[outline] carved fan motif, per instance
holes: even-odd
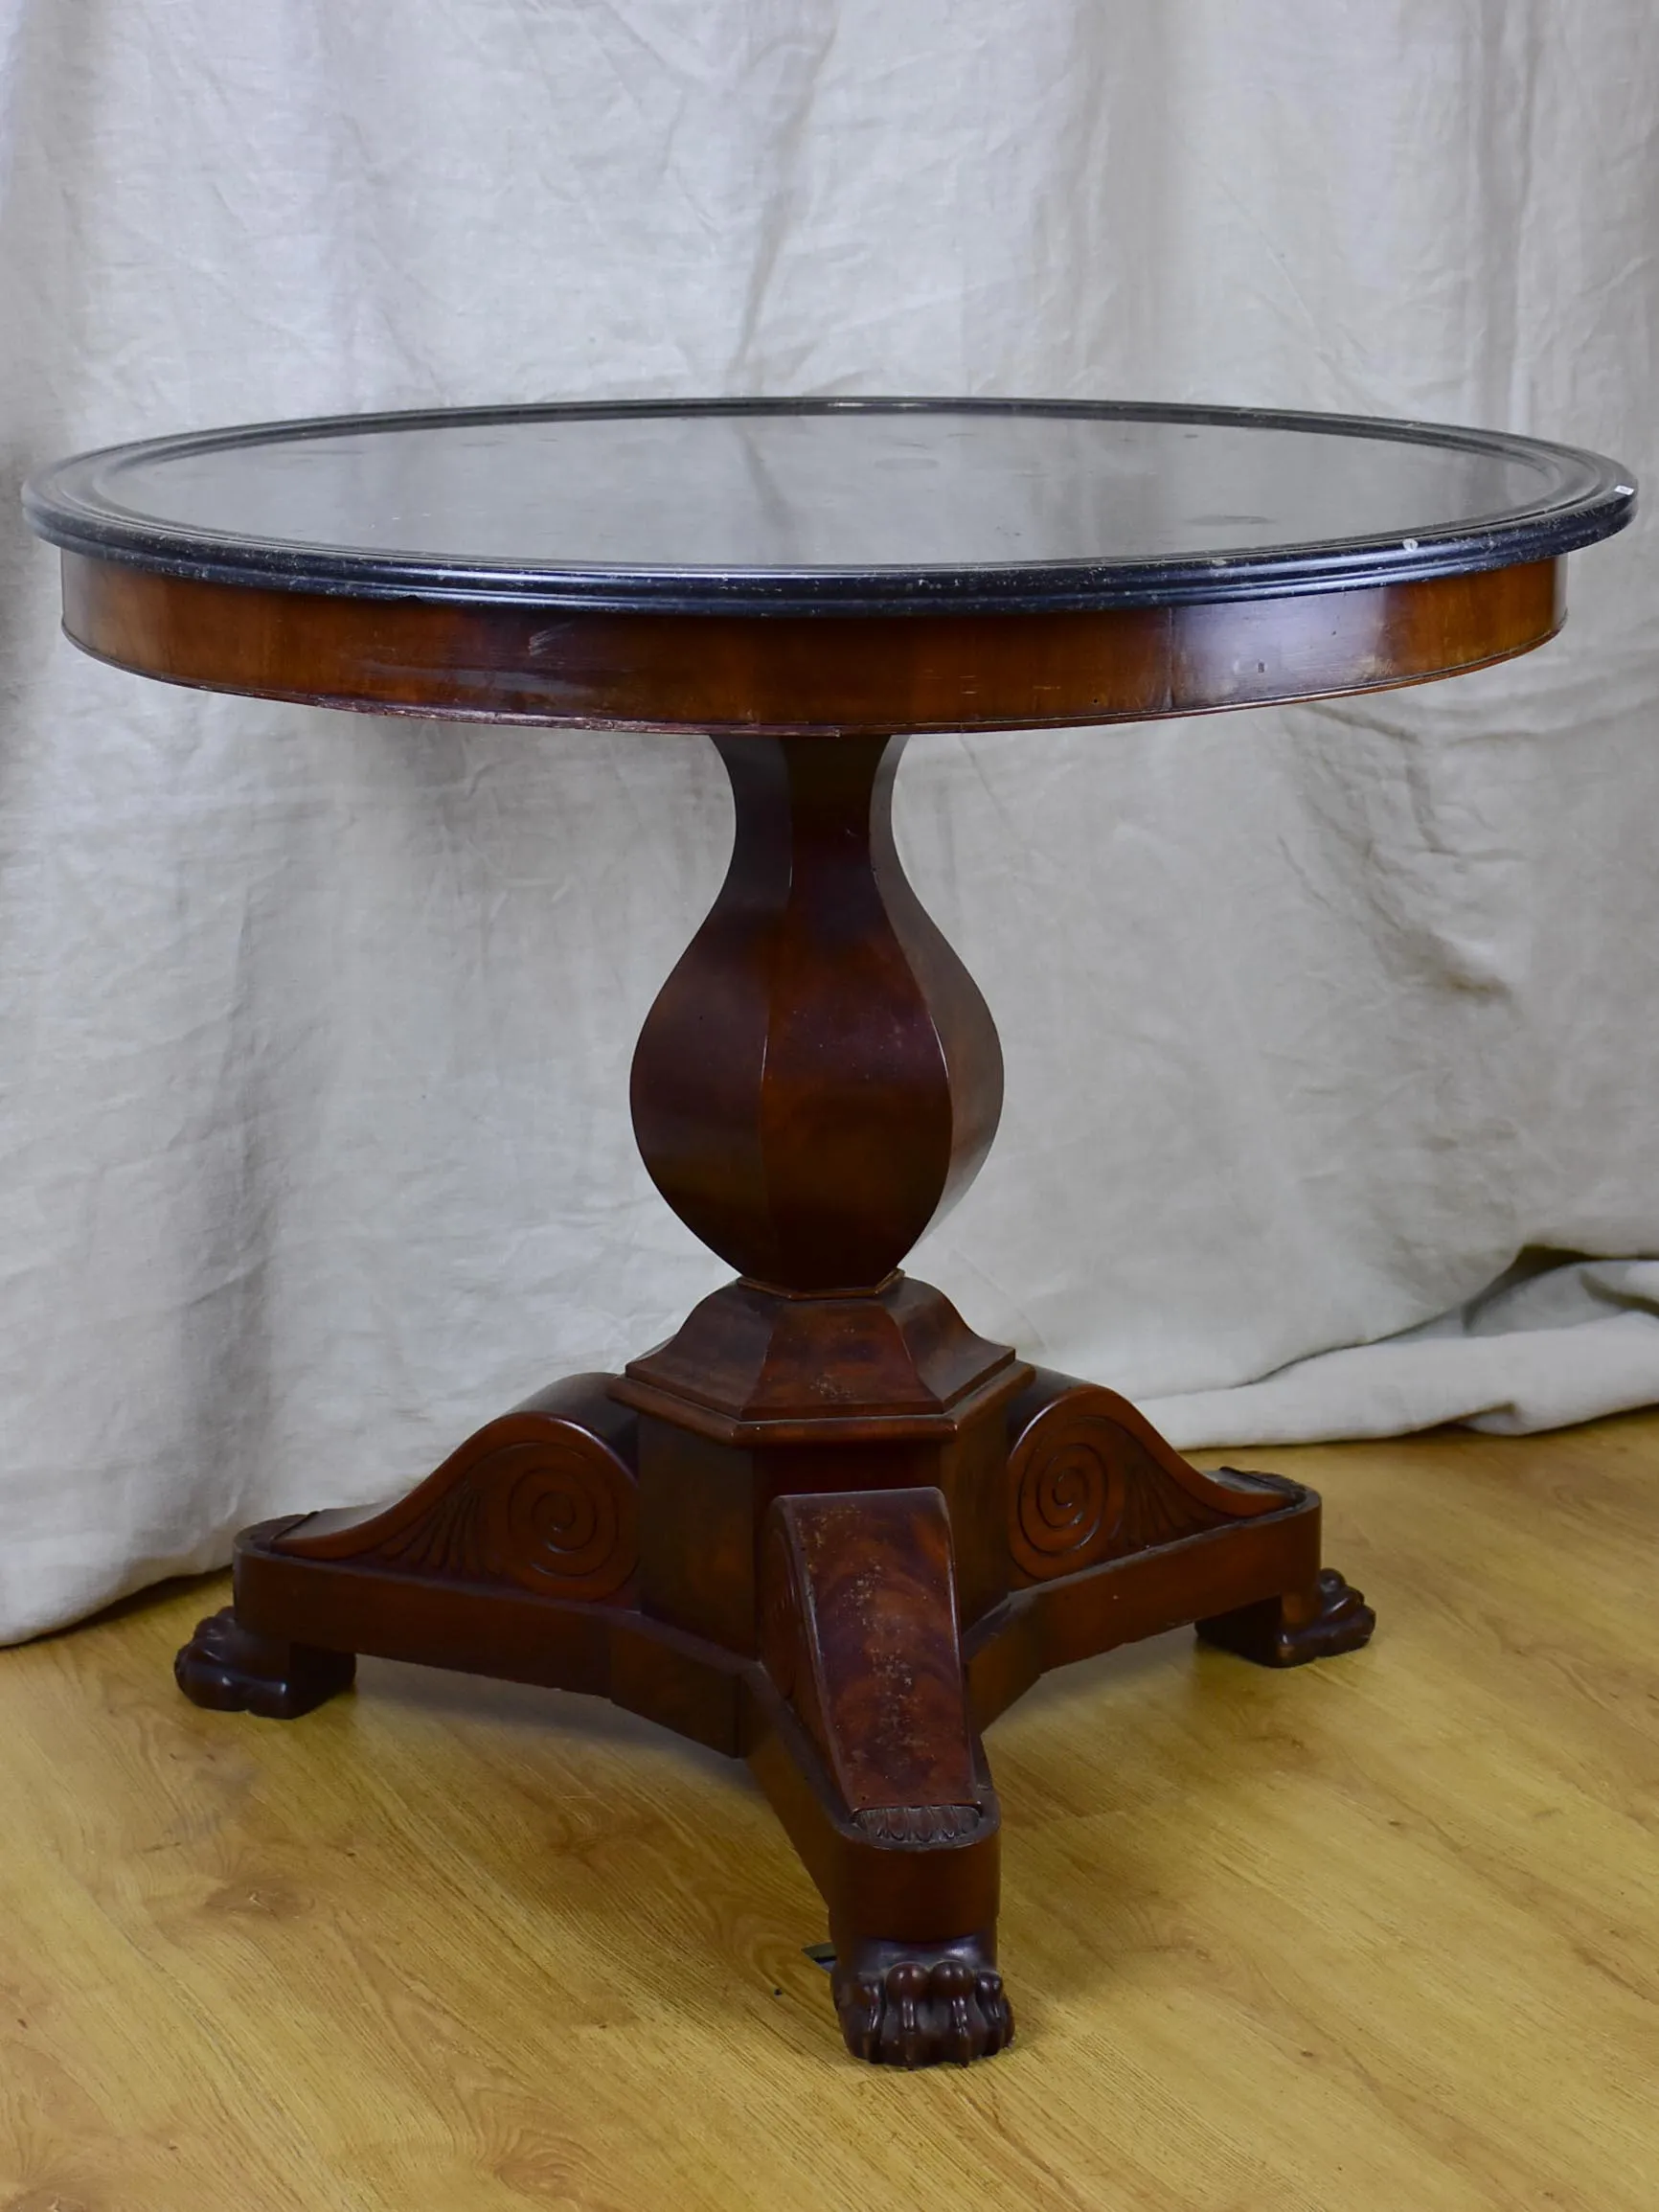
[[[636,1486],[632,1471],[604,1439],[566,1416],[521,1410],[486,1425],[407,1499],[382,1513],[310,1532],[305,1522],[282,1541],[284,1549],[313,1558],[383,1563],[430,1576],[512,1584],[542,1596],[595,1600],[613,1596],[631,1579],[637,1562]]]
[[[1033,1581],[1048,1580],[1188,1537],[1283,1504],[1297,1494],[1293,1487],[1252,1476],[1222,1481],[1189,1466],[1115,1393],[1082,1382],[1062,1389],[1055,1377],[1055,1394],[1018,1429],[1009,1464],[1009,1540],[1016,1565]]]

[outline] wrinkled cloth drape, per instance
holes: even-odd
[[[70,448],[213,423],[363,407],[705,393],[1022,393],[1290,405],[1471,422],[1579,442],[1651,467],[1659,299],[1659,15],[1642,0],[411,0],[392,11],[305,0],[0,0],[0,422],[12,479]],[[631,1147],[625,1081],[636,1027],[724,872],[730,802],[704,741],[399,723],[173,691],[93,665],[56,636],[57,570],[6,496],[0,525],[0,1637],[48,1629],[158,1576],[220,1561],[239,1522],[395,1493],[482,1421],[565,1370],[615,1364],[662,1335],[724,1272],[657,1201]],[[917,740],[898,780],[899,836],[917,883],[998,1015],[1009,1069],[1002,1137],[974,1190],[915,1256],[981,1332],[1131,1393],[1186,1446],[1387,1432],[1452,1419],[1534,1428],[1659,1396],[1659,560],[1645,526],[1573,561],[1573,617],[1561,641],[1520,662],[1421,691],[1117,730]]]

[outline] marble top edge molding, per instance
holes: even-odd
[[[1615,460],[1566,445],[1459,426],[1323,413],[1076,399],[827,397],[604,401],[412,410],[239,425],[120,445],[67,458],[34,476],[22,494],[34,532],[68,552],[157,573],[266,589],[428,602],[518,603],[584,610],[744,616],[1013,614],[1212,602],[1329,592],[1502,568],[1564,556],[1623,530],[1636,511],[1636,479]],[[903,423],[934,435],[947,417],[986,425],[966,436],[1006,435],[1009,424],[1074,422],[1145,430],[1255,432],[1395,445],[1420,467],[1436,450],[1468,467],[1520,466],[1537,477],[1537,497],[1356,536],[1321,534],[1264,544],[1197,543],[1147,555],[1129,547],[1039,559],[773,561],[477,557],[223,528],[149,512],[113,489],[148,471],[284,446],[316,455],[326,441],[377,439],[391,433],[517,432],[588,422],[685,436],[685,426],[723,420],[742,424],[851,417]],[[1339,458],[1309,445],[1309,465]],[[1266,525],[1271,516],[1219,517]]]

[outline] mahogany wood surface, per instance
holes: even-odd
[[[985,1003],[905,881],[891,836],[891,793],[901,740],[747,736],[720,741],[738,806],[734,858],[719,898],[648,1016],[633,1068],[633,1113],[643,1155],[666,1200],[741,1273],[623,1376],[575,1376],[488,1425],[410,1494],[379,1511],[316,1514],[246,1531],[237,1546],[235,1608],[203,1624],[177,1662],[180,1686],[199,1702],[291,1719],[347,1686],[355,1653],[434,1663],[601,1695],[713,1747],[747,1758],[826,1900],[835,1950],[832,1994],[849,2050],[865,2061],[906,2067],[992,2056],[1014,2033],[996,1951],[1000,1815],[978,1731],[1046,1671],[1184,1623],[1261,1664],[1287,1665],[1356,1647],[1372,1632],[1371,1611],[1320,1559],[1318,1499],[1269,1475],[1196,1471],[1115,1393],[1030,1364],[975,1334],[940,1292],[899,1272],[907,1249],[969,1180],[991,1142],[1001,1100],[1001,1055]]]
[[[578,611],[503,604],[355,598],[160,575],[80,553],[62,556],[65,631],[82,649],[117,666],[181,684],[366,711],[538,724],[727,732],[885,734],[1106,723],[1320,696],[1430,680],[1525,652],[1555,634],[1565,615],[1563,559],[1331,592],[1038,614],[776,617]]]
[[[1002,1106],[1003,1066],[992,1017],[976,987],[908,886],[892,841],[891,796],[903,739],[855,738],[832,746],[801,739],[725,738],[718,741],[737,804],[734,855],[717,901],[648,1013],[635,1054],[631,1086],[635,1135],[651,1178],[681,1220],[743,1276],[780,1290],[820,1293],[880,1284],[977,1172],[992,1141]]]
[[[122,667],[182,683],[370,711],[710,733],[732,780],[737,832],[725,885],[646,1019],[630,1096],[641,1154],[664,1199],[737,1275],[622,1374],[573,1376],[487,1425],[403,1499],[369,1512],[318,1512],[242,1532],[232,1608],[202,1624],[176,1662],[180,1687],[202,1706],[293,1719],[347,1688],[361,1653],[598,1695],[751,1766],[826,1901],[834,1949],[831,1995],[851,2052],[899,2068],[989,2057],[1014,2034],[997,1951],[1001,1818],[980,1731],[1046,1672],[1188,1623],[1215,1647],[1276,1668],[1355,1650],[1372,1634],[1371,1609],[1321,1558],[1318,1497],[1271,1474],[1191,1468],[1125,1400],[984,1339],[902,1261],[971,1180],[995,1135],[1003,1062],[985,1000],[905,881],[891,833],[892,781],[910,732],[1112,722],[1386,687],[1480,666],[1542,643],[1564,618],[1564,553],[1622,527],[1634,496],[1615,464],[1535,442],[1420,426],[1071,402],[805,402],[498,411],[291,425],[155,443],[65,464],[30,488],[31,518],[62,547],[65,628],[81,648]],[[633,455],[608,512],[604,455]],[[261,518],[238,537],[239,498]]]

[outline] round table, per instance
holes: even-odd
[[[631,1110],[643,1158],[668,1203],[738,1274],[623,1373],[570,1377],[488,1425],[398,1503],[268,1521],[238,1539],[233,1607],[202,1625],[178,1660],[179,1683],[198,1703],[289,1719],[348,1685],[359,1652],[592,1692],[750,1763],[828,1903],[835,2008],[854,2054],[905,2066],[992,2053],[1013,2033],[995,1952],[999,1817],[980,1729],[1048,1669],[1184,1623],[1246,1659],[1285,1666],[1362,1646],[1374,1615],[1320,1555],[1318,1496],[1275,1475],[1193,1469],[1125,1400],[983,1339],[901,1261],[978,1170],[998,1122],[1003,1068],[989,1009],[902,875],[889,823],[896,763],[911,732],[1102,723],[1376,688],[1452,674],[1541,645],[1562,622],[1565,555],[1621,528],[1634,509],[1629,476],[1597,456],[1514,437],[1331,417],[1091,403],[898,399],[533,407],[348,418],[158,440],[66,461],[28,488],[31,522],[62,549],[65,627],[79,646],[126,669],[178,682],[367,711],[711,734],[730,772],[738,821],[725,887],[648,1015],[632,1067]]]

